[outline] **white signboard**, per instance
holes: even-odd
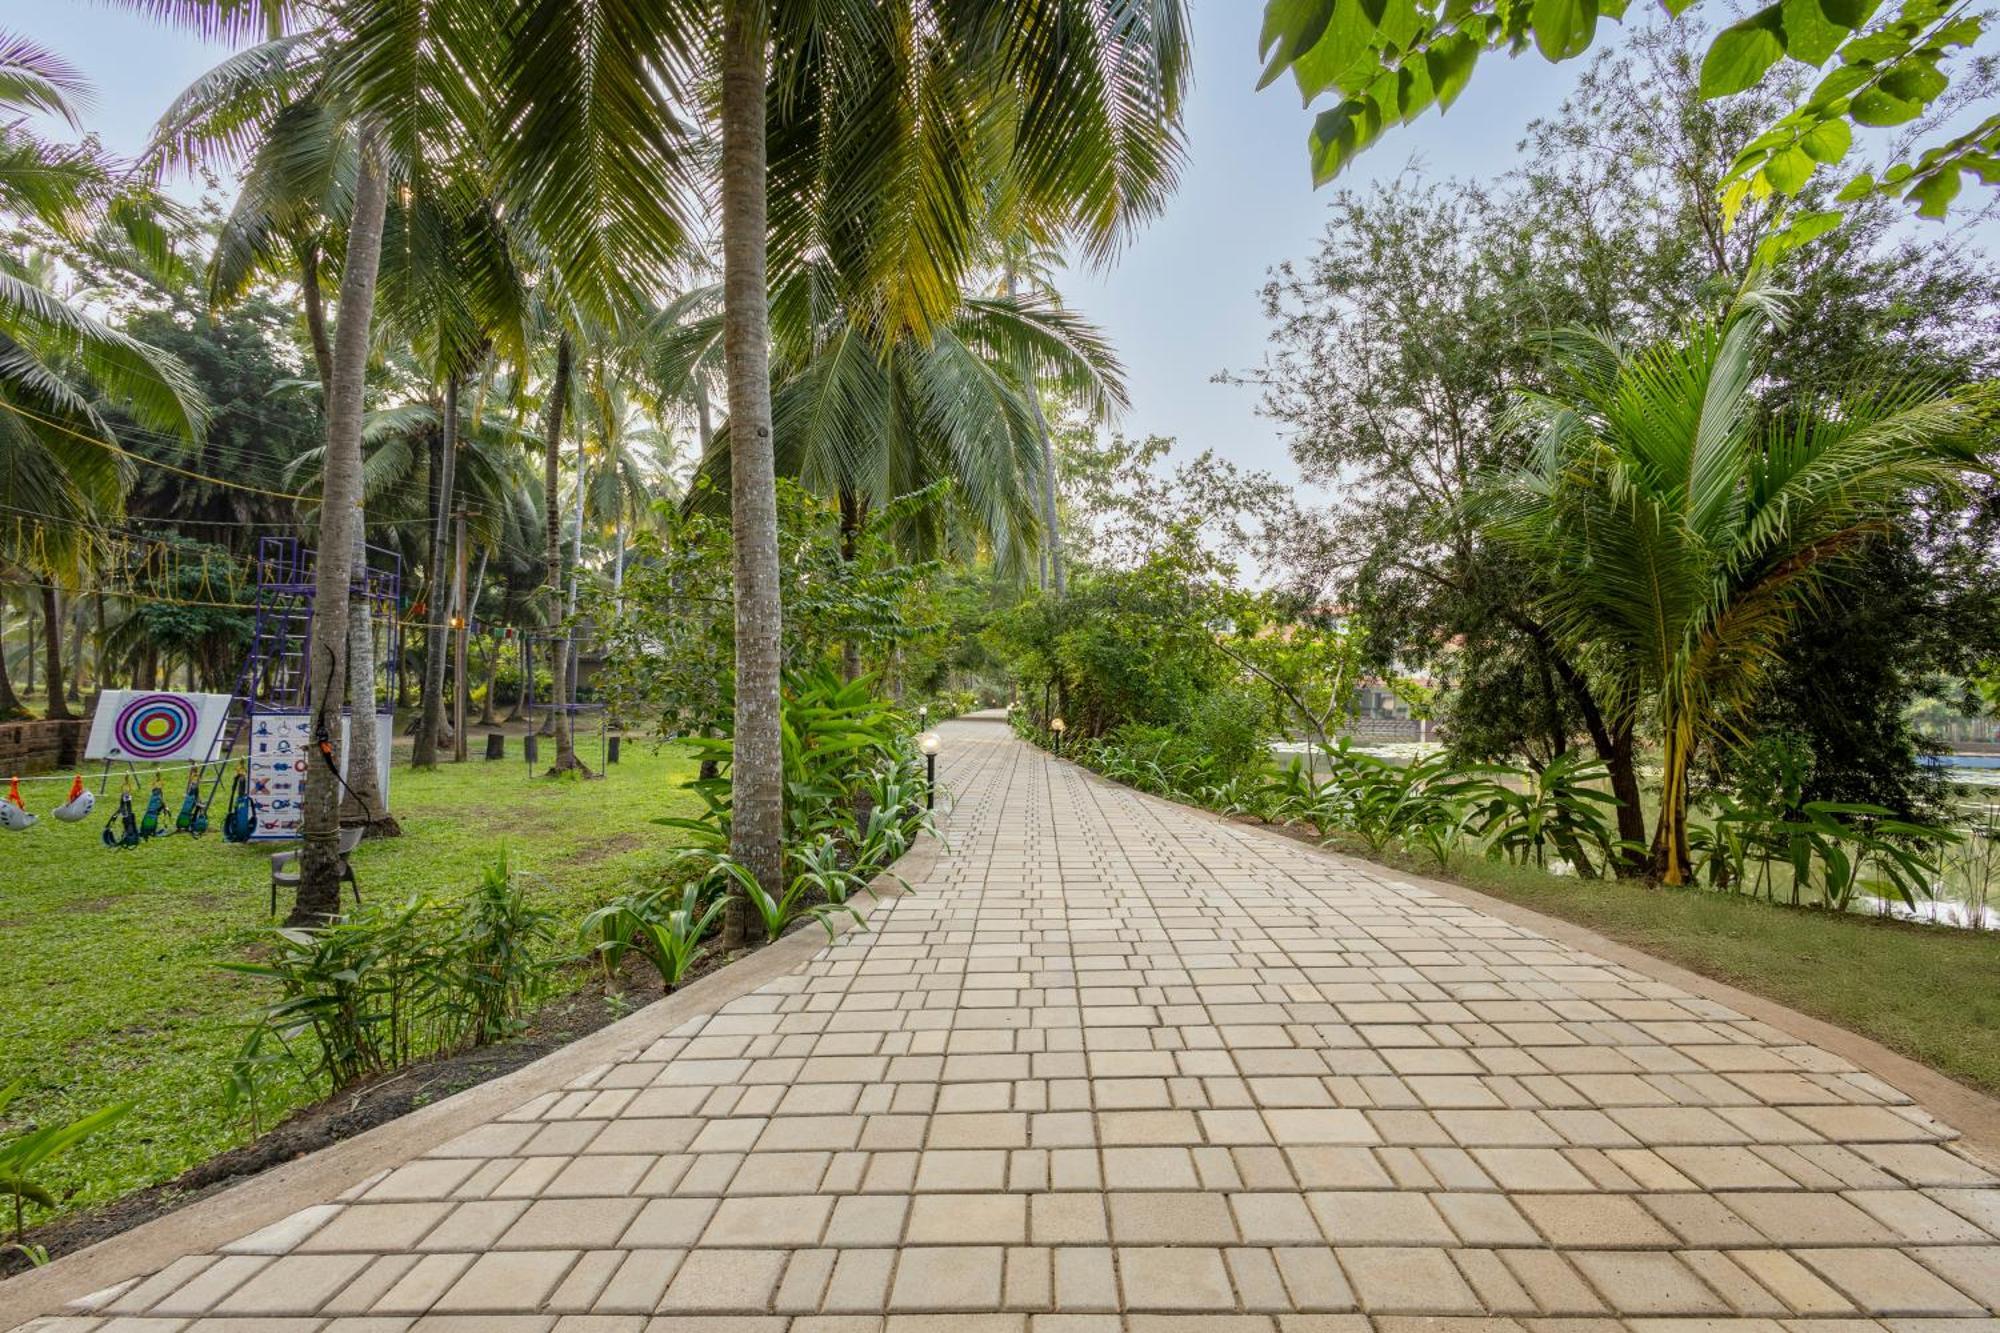
[[[309,742],[310,714],[257,712],[249,718],[246,753],[250,799],[257,816],[252,841],[287,840],[302,836],[302,804],[306,773],[314,757]],[[385,800],[389,792],[393,718],[388,714],[376,714],[378,786]],[[343,715],[339,753],[342,776],[346,777],[349,733],[348,718]]]
[[[232,701],[231,695],[137,690],[105,690],[93,716],[85,753],[86,759],[122,761],[138,765],[173,762],[200,763],[215,757],[220,732],[227,719]]]

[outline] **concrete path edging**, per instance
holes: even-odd
[[[341,1194],[544,1093],[560,1090],[591,1069],[631,1058],[689,1019],[702,1017],[809,962],[827,943],[826,935],[809,925],[745,956],[622,1019],[518,1069],[309,1154],[0,1283],[0,1329],[7,1329],[161,1268],[179,1258],[209,1251]],[[890,869],[905,880],[920,880],[941,852],[937,840],[925,834]],[[879,897],[861,905],[864,917],[906,891],[897,880],[885,874],[877,880]],[[860,928],[850,917],[829,918],[836,935]]]

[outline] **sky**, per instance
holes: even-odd
[[[1179,189],[1165,211],[1105,271],[1071,271],[1059,282],[1068,303],[1106,329],[1125,366],[1133,403],[1117,424],[1130,434],[1174,436],[1179,457],[1207,448],[1240,463],[1295,477],[1277,426],[1258,416],[1256,389],[1213,383],[1217,372],[1253,368],[1263,360],[1267,333],[1259,293],[1268,271],[1281,261],[1308,257],[1324,227],[1331,189],[1313,190],[1305,145],[1312,118],[1287,79],[1257,92],[1262,0],[1194,0],[1194,86],[1185,119],[1190,151]],[[172,98],[227,52],[105,0],[0,0],[0,31],[32,39],[70,60],[96,89],[86,122],[114,153],[135,154]],[[1429,115],[1364,155],[1340,184],[1357,186],[1394,177],[1413,163],[1430,176],[1488,177],[1506,168],[1528,121],[1555,108],[1582,66],[1553,67],[1532,59],[1487,62],[1447,116]]]

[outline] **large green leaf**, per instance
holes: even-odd
[[[1537,47],[1543,56],[1552,61],[1568,59],[1587,49],[1593,39],[1597,15],[1597,0],[1533,0],[1531,23]]]
[[[1725,29],[1717,36],[1705,58],[1700,72],[1699,91],[1705,99],[1729,95],[1754,87],[1769,69],[1784,55],[1786,50],[1781,5],[1773,5]]]
[[[1335,0],[1267,0],[1259,48],[1268,62],[1257,86],[1261,89],[1277,79],[1286,68],[1312,48],[1320,39],[1335,10]]]
[[[1480,43],[1468,34],[1452,34],[1435,42],[1424,54],[1435,96],[1441,111],[1448,108],[1466,87],[1473,72],[1481,49]]]
[[[1814,161],[1823,164],[1837,163],[1845,156],[1851,145],[1852,133],[1848,123],[1841,119],[1828,119],[1817,124],[1801,138],[1799,147]]]
[[[1359,0],[1336,0],[1332,15],[1316,43],[1293,64],[1294,78],[1304,102],[1309,103],[1332,87],[1352,96],[1379,69],[1374,46],[1376,35],[1375,25],[1362,10]]]
[[[1793,58],[1815,66],[1821,65],[1831,57],[1848,35],[1849,29],[1827,20],[1819,0],[1781,0],[1783,36],[1786,54]]]
[[[1851,104],[1850,114],[1855,122],[1866,126],[1883,127],[1907,123],[1922,113],[1921,105],[1901,99],[1880,88],[1870,88],[1856,94]]]

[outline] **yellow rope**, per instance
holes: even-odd
[[[4,410],[89,444],[99,447],[143,465],[160,468],[186,478],[218,486],[276,499],[317,503],[319,496],[278,491],[205,475],[130,451],[108,440],[72,429],[57,419],[46,417],[0,399],[0,410]]]

